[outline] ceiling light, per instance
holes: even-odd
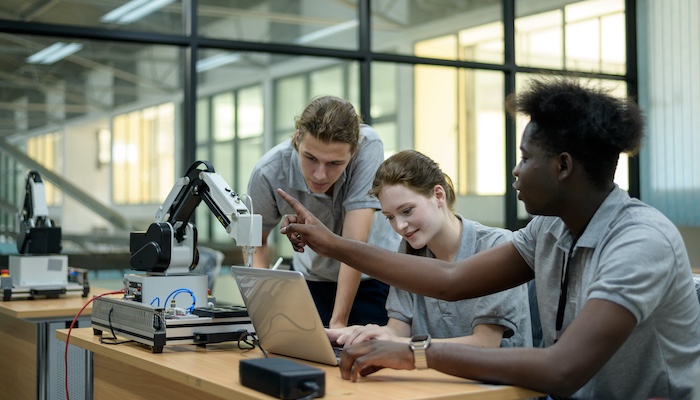
[[[77,43],[70,43],[58,42],[30,56],[26,60],[28,63],[50,65],[82,49],[83,44]]]
[[[358,26],[358,20],[354,19],[339,24],[322,29],[316,31],[306,35],[299,37],[296,41],[297,43],[302,44],[311,42],[349,29],[354,28]]]
[[[296,41],[297,43],[302,44],[312,42],[343,31],[354,28],[358,25],[358,21],[354,19],[340,24],[321,29],[306,35],[299,37]],[[223,53],[214,56],[198,60],[196,67],[197,72],[203,72],[209,70],[241,60],[242,55],[238,53]]]
[[[210,57],[198,60],[196,66],[197,72],[202,72],[219,67],[221,66],[239,61],[243,57],[237,53],[223,53]]]
[[[101,17],[100,22],[123,24],[128,24],[138,20],[152,13],[157,10],[166,6],[174,2],[176,0],[133,0],[117,8]]]

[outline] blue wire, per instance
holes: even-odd
[[[194,304],[196,303],[196,298],[192,291],[191,291],[187,289],[178,289],[174,291],[168,296],[168,300],[169,299],[171,295],[173,299],[174,300],[178,294],[185,292],[189,293],[192,297],[193,298],[193,302],[192,306],[191,306],[186,309],[193,313]],[[166,304],[164,304],[164,307],[167,307],[167,298],[166,300]]]
[[[193,292],[188,289],[182,288],[181,289],[177,289],[170,293],[170,294],[166,300],[166,302],[165,306],[167,306],[167,302],[170,298],[172,295],[173,301],[177,295],[181,293],[185,292],[189,293],[194,299],[194,295]]]
[[[152,306],[154,302],[156,302],[157,300],[158,304],[157,302],[157,307],[160,307],[160,301],[159,297],[155,297],[151,302],[150,305]]]
[[[176,296],[181,293],[186,292],[190,294],[193,300],[193,301],[192,305],[187,309],[191,312],[193,312],[194,307],[196,303],[196,297],[192,291],[188,289],[184,288],[180,288],[175,290],[169,294],[164,303],[164,307],[168,307],[168,301],[172,295],[174,300]]]

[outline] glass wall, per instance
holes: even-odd
[[[179,0],[144,0],[122,1],[97,0],[93,1],[68,0],[58,1],[28,0],[3,0],[0,4],[0,15],[2,19],[17,21],[116,30],[167,33],[178,34],[183,32],[183,20],[182,16],[183,2]]]
[[[167,197],[174,183],[174,136],[174,107],[172,102],[119,115],[113,117],[113,139],[111,144],[112,184],[112,198],[115,205],[144,204],[157,204]]]
[[[210,0],[199,0],[197,9],[199,32],[202,36],[221,39],[265,43],[275,43],[354,50],[358,49],[358,29],[359,23],[356,2],[317,0],[306,0],[232,1]]]
[[[510,171],[515,164],[522,121],[512,124],[503,109],[504,98],[535,73],[578,74],[584,79],[614,87],[617,94],[636,91],[634,71],[627,71],[628,35],[625,0],[489,0],[457,2],[410,0],[208,0],[190,1],[58,0],[50,2],[10,0],[0,4],[0,44],[6,50],[0,66],[0,154],[12,159],[13,148],[29,149],[30,140],[57,132],[61,144],[55,158],[55,171],[82,189],[81,196],[100,202],[126,218],[135,229],[146,229],[174,182],[196,160],[208,159],[234,190],[244,195],[252,166],[268,149],[292,137],[295,118],[314,96],[335,95],[348,99],[383,138],[386,156],[411,147],[435,158],[458,186],[458,212],[483,224],[516,228],[529,218],[522,210],[518,213]],[[64,232],[86,235],[97,229],[111,231],[116,237],[129,235],[75,198],[64,195],[60,204]],[[198,208],[195,217],[201,243],[231,246],[226,234],[204,206]],[[14,176],[0,183],[0,194],[13,192],[29,164],[0,164],[2,176]],[[621,160],[618,181],[621,186],[638,191],[627,178],[628,161]],[[14,204],[9,200],[3,210],[3,221]],[[29,156],[39,163],[45,156],[28,151]],[[53,54],[37,54],[52,47]],[[56,184],[56,196],[65,191]]]
[[[581,2],[569,1],[558,7],[544,7],[544,2],[528,1],[516,1],[515,39],[516,63],[522,66],[560,70],[570,70],[605,73],[622,75],[626,72],[625,51],[625,6],[623,0],[590,0]]]
[[[456,1],[380,0],[371,2],[372,18],[371,22],[372,50],[376,52],[418,56],[449,60],[458,60],[500,64],[504,61],[503,26],[503,6],[501,0]],[[451,51],[444,51],[448,46]],[[413,45],[420,42],[420,46]]]
[[[62,134],[58,131],[28,138],[27,143],[27,155],[37,160],[43,166],[54,172],[62,170],[61,165],[63,161],[62,152]],[[50,181],[43,182],[45,194],[46,205],[50,207],[60,206],[61,200],[61,193]]]
[[[244,194],[252,167],[263,154],[263,128],[264,112],[262,86],[257,85],[199,98],[197,106],[197,137],[196,159],[210,161],[215,169],[234,190],[240,194]],[[226,241],[226,231],[218,225],[218,222],[206,207],[199,207],[196,212],[196,219],[200,238]]]

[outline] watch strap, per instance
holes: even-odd
[[[414,356],[414,365],[416,369],[420,370],[424,369],[428,369],[427,359],[426,355],[426,351],[430,344],[431,339],[430,335],[417,335],[412,337],[409,346],[413,352]]]

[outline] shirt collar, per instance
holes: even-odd
[[[457,217],[461,220],[462,226],[461,239],[460,248],[458,252],[458,258],[464,258],[468,255],[461,252],[469,251],[473,255],[476,251],[476,231],[475,227],[471,221],[467,220],[458,214]]]
[[[609,228],[611,220],[615,218],[616,212],[622,204],[629,196],[627,192],[619,188],[615,183],[614,187],[596,211],[579,239],[576,243],[576,247],[595,248],[600,243],[606,232]],[[568,251],[573,241],[573,236],[562,221],[560,229],[552,227],[551,232],[557,239],[557,246],[564,251]]]

